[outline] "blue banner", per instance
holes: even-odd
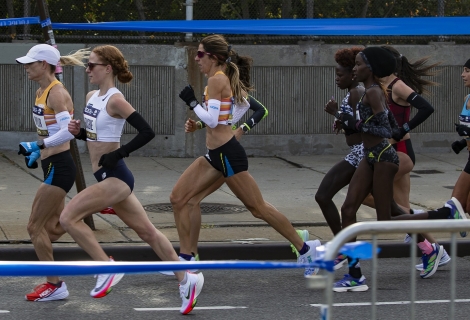
[[[464,28],[465,25],[470,25],[470,17],[430,17],[428,18],[360,18],[338,19],[275,19],[253,20],[203,20],[181,21],[139,21],[117,22],[85,23],[53,23],[53,29],[60,30],[99,30],[132,31],[163,32],[189,33],[252,34],[275,35],[324,36],[431,36],[470,35],[470,29]]]
[[[470,35],[470,29],[463,27],[470,25],[470,17],[423,17],[421,18],[353,18],[331,19],[274,19],[252,20],[196,20],[188,21],[184,20],[164,21],[131,21],[88,23],[52,23],[53,30],[79,30],[153,32],[195,33],[246,34],[308,36],[455,36]],[[39,23],[49,25],[50,21],[39,21],[39,17],[26,17],[24,18],[0,19],[0,26],[8,26]]]

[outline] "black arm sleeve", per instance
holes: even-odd
[[[258,100],[251,96],[250,95],[248,101],[250,105],[250,109],[254,111],[250,118],[249,118],[247,122],[243,123],[250,129],[251,129],[263,119],[268,115],[268,111],[265,106],[261,104]]]
[[[122,145],[119,149],[125,151],[126,155],[124,156],[129,156],[130,153],[140,148],[152,140],[155,136],[154,132],[150,126],[140,114],[136,111],[129,116],[126,120],[131,126],[138,130],[138,134],[128,143],[126,145]]]
[[[409,95],[406,101],[418,110],[417,114],[407,123],[411,131],[413,129],[422,123],[434,112],[434,108],[421,96],[414,92]]]
[[[80,130],[79,134],[75,135],[74,134],[75,139],[82,140],[86,141],[87,139],[86,129],[84,128],[80,128]]]

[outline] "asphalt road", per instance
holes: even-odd
[[[0,294],[0,319],[181,319],[178,309],[181,303],[176,280],[172,277],[156,274],[147,275],[126,275],[107,297],[95,300],[88,295],[95,283],[94,276],[64,277],[70,292],[69,298],[63,301],[43,302],[38,303],[25,301],[24,294],[41,282],[43,278],[15,277],[6,277],[1,279]],[[323,303],[323,292],[306,288],[306,282],[302,276],[302,270],[292,269],[282,270],[209,270],[205,272],[205,284],[197,306],[190,315],[186,316],[190,319],[255,319],[259,320],[288,319],[319,319],[319,307],[315,305]],[[409,259],[378,259],[378,284],[377,299],[384,304],[377,306],[378,319],[409,319],[409,305],[402,301],[409,301],[410,291]],[[416,304],[416,314],[418,319],[448,319],[449,303],[442,303],[434,300],[447,300],[450,296],[450,265],[439,270],[431,279],[416,279],[417,288],[416,299],[422,303]],[[370,319],[370,306],[358,306],[357,303],[370,302],[371,290],[367,292],[334,293],[334,303],[343,305],[334,307],[333,312],[333,319]],[[470,278],[470,258],[457,258],[457,299],[468,299],[456,303],[456,319],[467,319],[470,312],[470,289],[468,285]],[[370,261],[362,261],[363,273],[370,277],[371,270]],[[340,279],[348,269],[344,268],[336,272],[336,278]]]

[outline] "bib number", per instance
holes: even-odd
[[[49,134],[45,120],[44,115],[44,105],[33,106],[33,119],[36,126],[38,135],[41,136],[49,136]]]
[[[97,117],[100,111],[100,110],[94,108],[92,104],[89,104],[85,107],[84,112],[84,117],[86,128],[87,139],[92,140],[97,140],[97,132],[96,127]]]

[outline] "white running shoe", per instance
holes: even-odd
[[[443,254],[440,261],[438,265],[438,267],[441,267],[446,265],[451,261],[451,257],[448,254],[444,248],[443,253]],[[423,263],[416,265],[416,270],[418,271],[422,271],[423,269]]]
[[[201,291],[204,284],[204,278],[202,273],[194,274],[196,273],[186,272],[186,282],[184,285],[180,283],[179,288],[180,292],[180,296],[182,300],[182,305],[180,309],[180,313],[187,314],[191,312],[197,303],[197,298]]]
[[[103,274],[95,275],[95,278],[97,278],[97,280],[96,284],[94,288],[90,293],[90,295],[94,298],[101,298],[105,296],[111,292],[113,286],[117,284],[121,280],[124,275],[124,273],[120,273],[118,274]],[[110,261],[110,262],[114,262],[113,258],[111,256]]]
[[[160,271],[158,272],[164,275],[173,276],[174,276],[174,272],[172,271]],[[186,260],[180,256],[178,256],[179,260],[183,262],[187,262],[187,260]],[[187,270],[193,273],[197,272],[199,270],[197,269],[190,269],[192,270]],[[199,261],[199,259],[197,259],[193,256],[190,261]],[[199,256],[198,254],[197,256]]]
[[[316,257],[316,247],[321,246],[321,242],[318,240],[310,240],[312,241],[307,241],[306,243],[309,247],[309,248],[308,252],[304,254],[299,256],[297,262],[300,264],[309,264],[315,261]],[[304,272],[304,276],[306,277],[311,275],[315,275],[318,273],[319,269],[318,267],[312,267],[314,266],[310,267],[306,267]]]

